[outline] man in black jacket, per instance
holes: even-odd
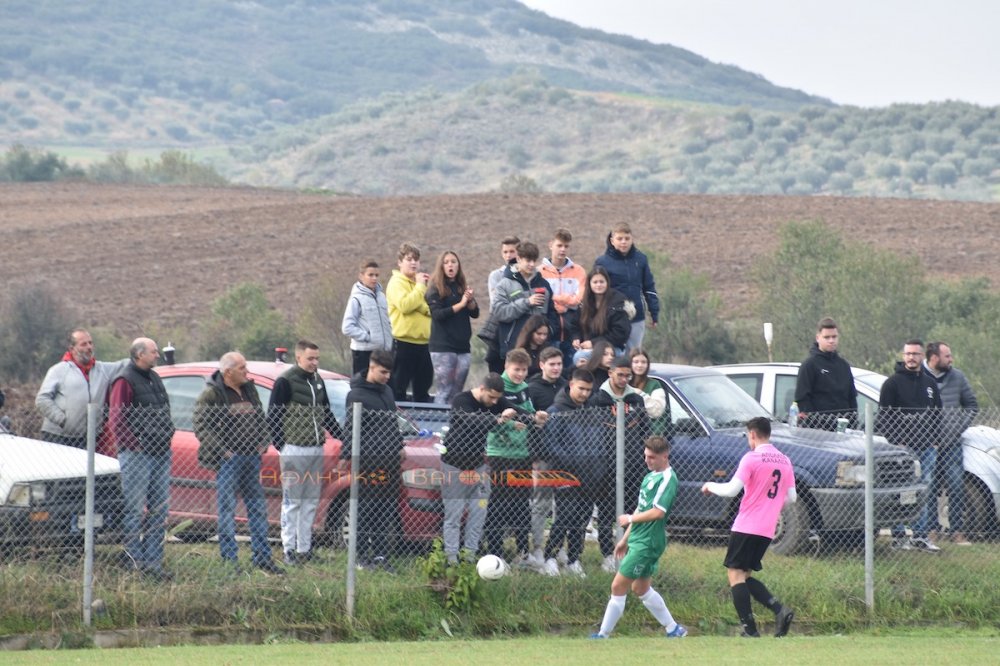
[[[446,449],[441,458],[442,478],[441,492],[444,508],[444,550],[449,563],[457,563],[460,543],[473,557],[479,549],[490,495],[490,472],[485,460],[487,434],[496,427],[518,417],[525,410],[520,410],[504,396],[504,381],[498,373],[489,373],[476,388],[458,394],[453,400],[448,432],[444,442]],[[461,526],[465,515],[465,532],[463,541]]]
[[[799,410],[799,426],[835,431],[838,417],[848,419],[849,427],[857,427],[857,393],[850,364],[838,355],[839,335],[837,326],[833,318],[822,318],[817,327],[816,340],[810,349],[809,356],[799,368],[794,398]]]
[[[886,380],[881,388],[876,428],[891,444],[910,447],[919,458],[921,467],[922,482],[931,487],[936,464],[940,416],[942,404],[937,384],[922,368],[924,353],[923,343],[917,339],[910,339],[903,345],[903,360],[897,363],[895,373]],[[932,511],[936,514],[938,501],[928,493],[924,505],[913,529],[913,539],[908,538],[902,526],[896,527],[893,547],[905,550],[915,548],[934,553],[941,549],[929,539],[928,528]]]
[[[274,383],[268,409],[268,419],[275,448],[279,451],[283,495],[281,511],[281,532],[285,564],[292,566],[309,561],[312,557],[312,528],[322,491],[324,464],[325,431],[337,439],[343,439],[339,425],[332,413],[324,381],[318,372],[319,362],[319,346],[307,340],[298,340],[295,349],[295,365],[283,373]]]
[[[539,354],[539,365],[541,372],[531,376],[528,382],[528,394],[535,409],[539,411],[547,411],[555,401],[556,397],[566,386],[567,382],[563,375],[563,355],[561,350],[553,345],[541,350]],[[532,465],[536,478],[532,489],[531,506],[531,534],[533,551],[529,557],[529,563],[536,568],[543,568],[545,561],[543,552],[545,527],[555,510],[555,500],[554,489],[550,486],[539,483],[539,474],[552,468],[545,459],[538,459]]]
[[[369,358],[367,373],[359,373],[351,379],[351,389],[346,398],[347,419],[342,457],[350,457],[353,438],[353,404],[361,402],[362,410],[359,450],[358,499],[358,518],[359,568],[395,572],[389,561],[394,540],[399,531],[399,514],[398,507],[401,458],[403,444],[397,421],[396,405],[392,389],[389,383],[394,360],[390,352],[383,350],[373,350]]]

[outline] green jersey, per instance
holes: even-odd
[[[664,511],[664,515],[657,520],[632,524],[628,540],[629,550],[641,549],[658,557],[666,548],[666,536],[665,525],[678,491],[679,482],[671,466],[660,472],[649,472],[641,482],[638,503],[635,513],[640,513],[654,507]]]

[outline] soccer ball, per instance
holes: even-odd
[[[508,568],[504,560],[495,555],[489,554],[479,559],[476,567],[478,575],[485,580],[496,580],[501,578],[507,574]]]

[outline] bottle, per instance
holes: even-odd
[[[789,408],[788,415],[788,423],[789,427],[798,427],[799,411],[798,407],[796,402],[792,402]]]

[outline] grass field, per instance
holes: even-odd
[[[238,645],[107,650],[42,651],[10,653],[2,657],[5,664],[99,664],[106,666],[141,664],[255,664],[404,663],[408,666],[458,664],[570,663],[574,664],[605,663],[677,662],[727,664],[826,664],[973,664],[992,663],[1000,646],[1000,631],[954,633],[935,628],[926,632],[894,633],[890,635],[834,635],[748,641],[735,638],[695,637],[670,641],[653,636],[618,638],[599,642],[573,637],[538,637],[508,640],[338,643],[319,644]]]

